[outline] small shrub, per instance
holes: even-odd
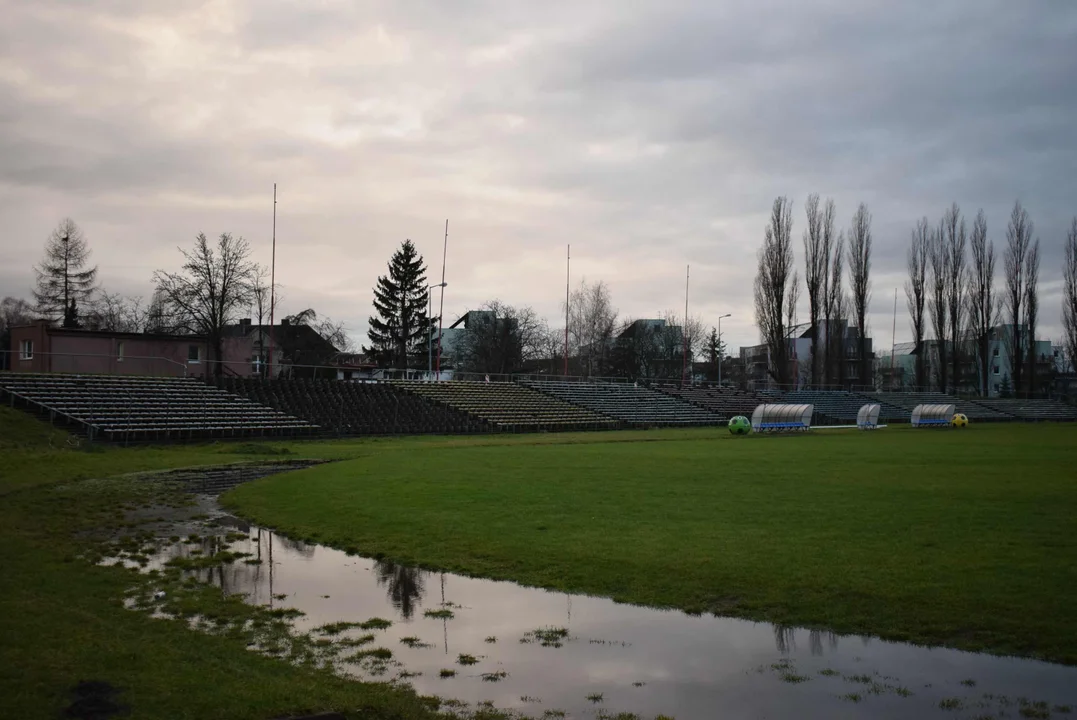
[[[441,669],[438,675],[442,678],[448,678],[455,677],[457,673],[452,669]]]
[[[460,654],[458,657],[458,664],[468,666],[476,664],[480,661],[474,655],[466,654]]]

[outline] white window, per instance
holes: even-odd
[[[999,383],[995,383],[994,386],[994,392],[998,393],[999,391],[1000,393],[1000,385]]]
[[[125,341],[118,341],[117,346],[117,361],[121,361],[124,359],[125,349]]]
[[[1000,373],[1000,367],[997,363],[993,365],[993,374],[995,375],[999,375]]]
[[[201,358],[200,355],[200,346],[196,345],[188,345],[188,362],[193,363],[199,363]]]
[[[21,343],[21,348],[20,359],[25,360],[29,360],[33,359],[33,351],[34,349],[32,340],[23,340]]]
[[[998,346],[995,346],[993,350],[993,357],[999,357],[1000,352]]]

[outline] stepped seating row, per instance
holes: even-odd
[[[900,407],[876,400],[857,393],[841,390],[801,390],[784,393],[781,397],[781,402],[812,404],[817,418],[815,422],[824,425],[828,420],[837,424],[847,423],[851,424],[856,423],[859,410],[865,404],[876,403],[880,404],[880,421],[909,420],[910,412]]]
[[[900,417],[886,417],[891,420],[910,421],[912,412],[918,404],[954,404],[958,413],[963,413],[973,421],[991,421],[1010,420],[1014,417],[1007,413],[1001,412],[974,401],[961,399],[947,394],[936,392],[876,392],[863,394],[866,398],[898,408],[902,411]],[[881,417],[886,415],[882,412]]]
[[[218,381],[221,387],[260,403],[307,420],[337,434],[351,435],[445,434],[478,433],[488,431],[488,426],[481,420],[458,410],[438,405],[398,389],[388,383],[357,383],[328,379],[272,379],[225,377]]]
[[[719,415],[675,397],[650,389],[627,384],[554,381],[528,381],[526,385],[549,395],[616,419],[633,426],[696,426],[721,424],[722,419]]]
[[[394,381],[393,385],[413,394],[445,405],[485,420],[501,429],[518,431],[541,430],[547,431],[605,429],[616,427],[617,421],[586,408],[577,406],[522,385],[506,382],[453,381],[449,382]]]
[[[30,374],[13,373],[0,375],[0,389],[11,398],[18,398],[33,409],[48,414],[51,419],[66,419],[85,429],[90,436],[106,440],[155,440],[162,439],[304,435],[317,431],[317,427],[308,422],[206,385],[198,379]]]
[[[980,405],[1017,418],[1030,420],[1077,421],[1077,407],[1055,400],[1039,399],[1024,400],[1020,399],[988,399],[975,401]]]
[[[749,416],[760,401],[755,393],[711,386],[687,386],[683,387],[673,384],[651,385],[656,390],[681,399],[716,414],[720,420],[725,421],[737,415]]]

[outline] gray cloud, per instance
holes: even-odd
[[[908,234],[917,217],[936,218],[954,200],[971,216],[983,206],[996,245],[1015,197],[1028,205],[1044,248],[1042,318],[1045,336],[1059,335],[1057,267],[1067,221],[1077,210],[1072,119],[1077,113],[1077,9],[1067,2],[840,3],[834,2],[653,2],[542,4],[485,0],[415,3],[278,0],[215,0],[169,3],[0,0],[0,212],[7,222],[0,254],[0,293],[26,293],[41,243],[57,220],[70,214],[84,226],[107,284],[148,295],[152,269],[173,265],[197,231],[241,233],[268,263],[272,182],[280,182],[278,274],[287,288],[286,312],[309,306],[345,320],[358,338],[365,332],[372,287],[394,246],[409,236],[439,274],[443,218],[451,218],[446,309],[450,318],[492,297],[532,305],[556,324],[563,292],[565,244],[573,244],[573,276],[607,280],[624,315],[646,316],[683,305],[684,268],[692,264],[692,306],[707,321],[724,311],[733,343],[755,342],[750,285],[767,210],[776,194],[793,198],[800,232],[804,197],[811,191],[835,198],[843,224],[862,200],[875,215],[876,260],[871,322],[882,346],[889,342],[894,287],[901,287]],[[907,334],[903,298],[899,298],[898,339]]]

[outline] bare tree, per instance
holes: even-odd
[[[805,255],[805,277],[809,308],[809,315],[811,338],[811,368],[810,381],[812,385],[820,385],[822,372],[820,366],[821,357],[820,346],[821,331],[820,320],[824,309],[829,260],[828,254],[829,248],[824,245],[823,216],[820,211],[818,194],[810,194],[806,202],[807,228],[804,233],[803,240]]]
[[[944,231],[941,225],[932,231],[929,240],[930,295],[928,300],[929,312],[936,341],[937,379],[939,392],[946,392],[948,385],[948,331],[950,326],[947,299],[950,274],[948,254],[944,238]]]
[[[335,321],[328,317],[324,316],[312,326],[319,335],[328,342],[332,344],[339,352],[345,353],[354,352],[356,345],[348,333],[346,326],[343,322]]]
[[[969,290],[967,302],[967,311],[970,332],[975,349],[979,379],[979,389],[983,397],[988,397],[990,393],[990,341],[992,329],[999,323],[999,304],[994,292],[995,256],[993,243],[988,240],[986,219],[982,208],[978,213],[972,227],[970,242],[972,261],[969,276]]]
[[[542,360],[542,365],[546,372],[557,374],[563,370],[562,360],[564,349],[564,338],[565,334],[563,328],[551,328],[545,318],[542,322],[541,333],[539,337],[539,355],[538,359]]]
[[[1063,300],[1063,312],[1064,344],[1066,353],[1072,369],[1077,371],[1077,215],[1072,220],[1066,241],[1065,254]]]
[[[480,311],[470,315],[467,327],[456,347],[456,352],[460,366],[467,371],[481,373],[511,374],[522,369],[525,362],[541,357],[546,329],[545,324],[530,307],[512,307],[496,299],[483,304]]]
[[[34,268],[36,276],[36,286],[33,293],[39,314],[54,321],[61,321],[63,327],[78,327],[79,306],[87,303],[94,293],[98,267],[86,267],[91,252],[82,231],[72,219],[65,217],[52,232],[46,242],[44,260]]]
[[[838,255],[843,253],[841,234],[835,235],[836,209],[832,199],[828,199],[824,207],[821,223],[822,246],[820,262],[822,273],[820,288],[822,299],[821,313],[824,324],[823,334],[820,338],[820,342],[823,346],[823,358],[820,381],[825,384],[830,381],[832,375],[831,358],[832,337],[831,324],[834,314],[831,292],[832,278],[831,265],[835,242],[838,243]]]
[[[951,363],[950,378],[953,389],[957,391],[961,381],[962,341],[966,306],[963,289],[966,271],[966,255],[967,235],[965,222],[957,204],[953,203],[944,213],[940,227],[947,256],[947,264],[948,276],[946,292],[947,311],[949,318],[949,336],[951,340],[951,346],[949,350]]]
[[[1011,382],[1014,392],[1020,392],[1022,386],[1023,364],[1025,356],[1024,337],[1025,333],[1021,326],[1024,320],[1023,307],[1027,294],[1027,263],[1033,229],[1033,224],[1028,213],[1018,200],[1013,207],[1007,229],[1007,245],[1004,257],[1004,267],[1006,279],[1006,306],[1011,327],[1007,337],[1008,351],[1011,367]]]
[[[672,310],[668,310],[660,314],[660,319],[665,322],[652,332],[653,340],[660,348],[656,362],[662,368],[655,374],[678,379],[682,377],[685,361],[691,367],[705,340],[705,332],[702,320],[697,317],[688,317],[686,324],[685,317]],[[641,337],[636,341],[642,359],[647,352],[644,346],[646,341]]]
[[[154,271],[154,280],[164,302],[170,307],[175,325],[189,332],[204,335],[215,354],[214,373],[219,376],[222,369],[224,327],[234,322],[239,311],[250,305],[252,279],[256,273],[256,265],[249,260],[250,248],[246,240],[222,233],[215,246],[200,232],[191,251],[180,250],[184,258],[184,264],[179,272]]]
[[[846,320],[848,305],[843,283],[845,250],[845,241],[844,234],[839,232],[832,245],[831,262],[829,273],[829,284],[827,292],[827,348],[828,382],[832,384],[843,384],[845,377],[844,345]]]
[[[852,306],[858,330],[859,382],[864,385],[870,384],[872,375],[871,370],[872,363],[867,348],[867,314],[871,296],[870,270],[871,266],[872,236],[871,227],[872,217],[865,203],[860,203],[853,216],[848,238],[848,258]]]
[[[89,304],[85,315],[87,328],[98,330],[129,333],[139,333],[148,331],[149,308],[144,305],[141,296],[127,297],[120,294],[100,291]]]
[[[915,383],[919,389],[927,385],[924,341],[926,325],[927,281],[927,265],[930,246],[930,230],[928,221],[925,217],[920,219],[912,233],[910,247],[907,257],[909,279],[905,284],[905,291],[907,299],[907,306],[911,317],[916,356],[915,361]]]
[[[787,306],[794,290],[790,281],[794,278],[792,241],[791,237],[792,225],[791,205],[786,197],[778,197],[773,203],[770,221],[765,230],[764,243],[759,252],[759,264],[754,286],[756,319],[764,343],[768,346],[770,361],[769,373],[780,386],[787,386],[790,381],[790,368],[787,336]]]
[[[570,297],[569,308],[569,335],[582,364],[582,374],[590,376],[600,369],[605,361],[616,321],[617,311],[613,308],[609,288],[601,281],[589,285],[584,279]]]
[[[266,333],[264,327],[273,321],[271,307],[274,303],[279,305],[282,299],[281,286],[278,282],[275,286],[276,292],[270,282],[270,270],[266,266],[256,265],[252,274],[249,299],[250,305],[248,309],[257,320],[259,369],[263,374],[267,371],[269,364],[266,350],[264,346]],[[347,351],[344,347],[338,346],[341,351]]]
[[[1026,279],[1025,290],[1025,322],[1028,338],[1028,390],[1030,397],[1037,391],[1036,384],[1037,357],[1035,340],[1038,318],[1038,285],[1039,263],[1039,239],[1037,238],[1030,246],[1026,255],[1025,274]]]

